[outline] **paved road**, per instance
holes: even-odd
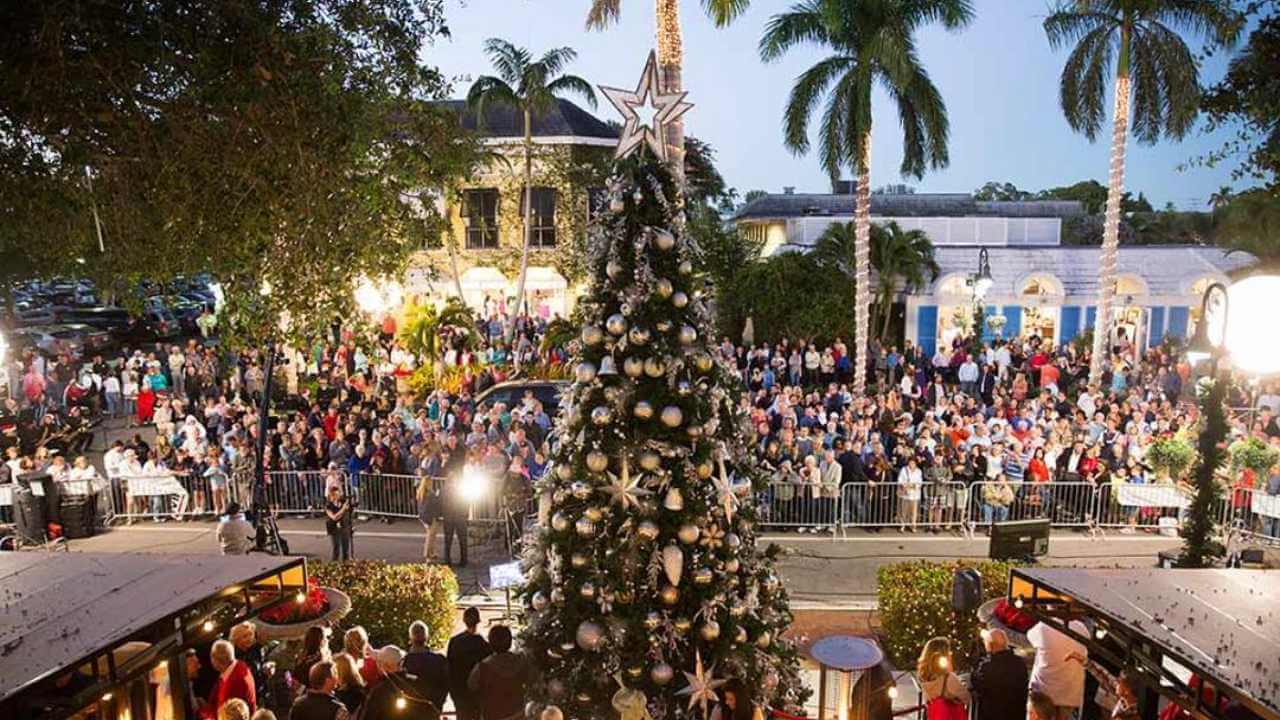
[[[766,541],[776,542],[788,549],[780,568],[794,599],[803,607],[863,607],[874,600],[876,572],[882,565],[912,559],[984,558],[987,554],[987,539],[981,536],[970,540],[952,535],[913,535],[889,531],[879,534],[857,534],[846,539],[792,534],[767,536]],[[95,538],[73,541],[72,551],[195,553],[217,553],[213,522],[163,523],[142,522],[132,526],[116,526]],[[1149,567],[1155,564],[1158,551],[1178,546],[1178,539],[1146,535],[1133,536],[1109,535],[1096,541],[1073,532],[1055,533],[1045,564],[1058,566],[1107,567]],[[374,521],[358,524],[356,536],[356,556],[401,562],[422,560],[423,531],[416,522],[401,520],[389,525]],[[315,519],[287,519],[280,524],[293,552],[315,558],[328,558],[330,550],[321,520]],[[488,565],[507,561],[499,539],[471,549],[470,566],[456,569],[465,592],[488,584]]]

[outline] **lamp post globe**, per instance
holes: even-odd
[[[1222,340],[1233,369],[1249,375],[1264,376],[1280,374],[1280,334],[1272,330],[1277,305],[1280,301],[1280,274],[1251,276],[1234,283],[1226,289],[1229,306],[1228,320]],[[1209,326],[1211,334],[1216,328]]]

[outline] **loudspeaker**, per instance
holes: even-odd
[[[1049,550],[1050,526],[1050,519],[1034,519],[993,524],[989,548],[989,558],[997,560],[1020,559],[1031,559],[1047,555]]]
[[[981,574],[974,568],[960,568],[953,572],[952,608],[958,613],[965,614],[976,611],[983,601],[982,578]]]
[[[21,542],[32,544],[43,544],[45,540],[46,521],[45,498],[34,494],[29,487],[17,486],[12,489],[13,512],[15,531]]]

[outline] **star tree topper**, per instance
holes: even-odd
[[[651,51],[635,92],[601,85],[600,89],[624,118],[625,124],[615,154],[617,160],[634,153],[642,144],[647,144],[662,162],[667,159],[666,135],[665,130],[667,125],[676,121],[694,106],[683,101],[688,92],[661,93],[661,85],[655,52]]]

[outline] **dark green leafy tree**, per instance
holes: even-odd
[[[936,22],[951,30],[966,26],[974,14],[969,0],[804,0],[770,19],[760,43],[760,55],[765,62],[776,61],[792,49],[814,44],[831,53],[798,77],[785,110],[784,141],[790,150],[801,155],[811,148],[810,122],[825,98],[818,135],[817,150],[823,168],[835,183],[846,168],[856,176],[854,269],[855,281],[854,394],[861,395],[865,390],[870,297],[870,160],[873,87],[884,89],[898,112],[903,134],[901,175],[920,178],[928,167],[936,169],[947,166],[949,124],[943,99],[920,61],[915,42],[916,30]]]
[[[882,225],[873,223],[871,231],[871,264],[878,274],[875,289],[876,307],[879,318],[879,337],[882,343],[886,342],[892,315],[893,298],[900,287],[910,290],[918,290],[937,278],[940,268],[936,261],[932,242],[923,230],[903,230],[895,221]],[[827,227],[815,244],[813,254],[823,264],[837,268],[848,277],[852,276],[853,265],[854,227],[852,223],[835,223]]]
[[[273,328],[286,316],[290,330],[301,335],[351,311],[353,279],[399,275],[411,251],[440,227],[432,213],[405,200],[423,187],[444,186],[472,152],[454,117],[430,104],[449,90],[444,77],[420,61],[446,32],[440,0],[157,0],[140,4],[50,0],[37,3],[6,3],[0,12],[0,246],[20,247],[40,273],[86,273],[119,297],[129,299],[137,280],[205,270],[216,274],[227,292],[231,326],[250,332]]]
[[[597,101],[592,86],[582,77],[562,73],[564,68],[578,57],[573,49],[565,47],[551,49],[535,60],[531,51],[497,38],[486,40],[485,51],[498,74],[494,76],[485,75],[477,79],[468,93],[467,103],[482,127],[487,107],[504,106],[518,110],[523,115],[524,185],[523,220],[524,234],[516,292],[517,305],[523,304],[532,234],[532,168],[533,146],[532,127],[534,119],[546,115],[554,109],[559,97],[576,94],[594,108]],[[513,322],[506,330],[506,343],[510,343],[516,329]]]
[[[973,192],[974,200],[985,201],[1011,201],[1028,200],[1034,197],[1033,193],[1021,190],[1012,183],[1006,182],[989,181]]]
[[[1109,358],[1105,348],[1110,337],[1122,206],[1127,139],[1132,118],[1132,131],[1140,143],[1154,144],[1164,137],[1181,140],[1191,129],[1199,112],[1200,88],[1197,62],[1184,36],[1198,35],[1212,45],[1231,45],[1240,31],[1241,19],[1228,0],[1059,0],[1043,23],[1051,47],[1070,50],[1060,80],[1060,105],[1071,128],[1094,140],[1103,127],[1110,72],[1115,72],[1110,169],[1102,242],[1097,330],[1091,357],[1089,384],[1098,384]]]
[[[1280,176],[1280,71],[1280,7],[1273,3],[1256,2],[1248,9],[1258,12],[1260,16],[1243,49],[1230,63],[1225,78],[1205,92],[1201,105],[1206,117],[1209,130],[1229,128],[1228,138],[1223,146],[1200,160],[1211,167],[1236,157],[1240,164],[1232,171],[1236,180],[1252,179],[1273,187]]]
[[[1280,268],[1280,193],[1270,188],[1257,188],[1234,195],[1229,203],[1216,213],[1215,243],[1229,250],[1249,253],[1259,259],[1259,268],[1274,271]]]
[[[623,163],[611,189],[610,208],[594,231],[588,259],[593,283],[580,302],[583,323],[573,349],[575,378],[557,428],[562,441],[553,456],[553,468],[539,487],[542,522],[525,543],[521,643],[533,666],[527,694],[535,712],[554,704],[569,718],[613,718],[617,705],[647,709],[652,716],[673,720],[706,717],[706,697],[687,698],[692,673],[709,682],[702,688],[714,696],[719,678],[742,679],[752,696],[739,701],[792,709],[805,699],[796,647],[781,635],[792,622],[787,595],[774,567],[780,549],[757,546],[758,511],[753,497],[766,480],[755,466],[739,397],[740,382],[710,350],[709,310],[697,293],[688,239],[676,229],[678,183],[665,166],[634,160]]]

